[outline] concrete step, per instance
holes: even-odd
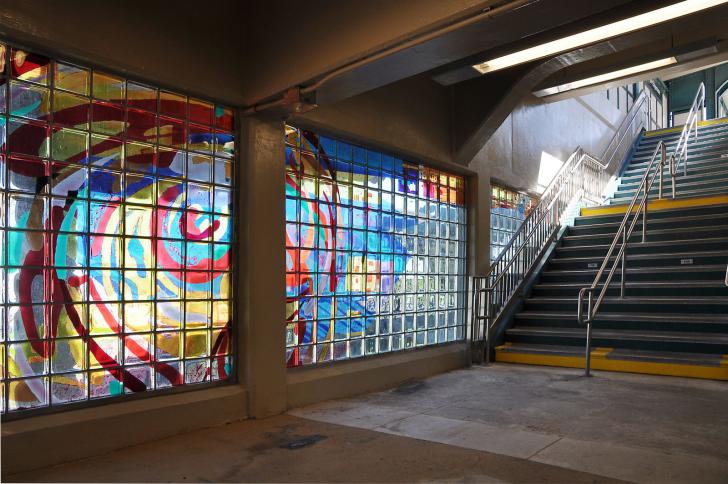
[[[591,353],[591,369],[598,371],[610,371],[722,380],[728,380],[728,365],[722,354],[652,351],[633,349],[593,347]],[[505,343],[495,349],[496,361],[510,363],[577,368],[585,368],[585,347],[583,343],[579,345],[550,345]]]

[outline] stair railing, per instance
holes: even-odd
[[[474,278],[473,326],[471,338],[475,341],[482,336],[485,341],[486,364],[490,362],[491,331],[494,323],[521,283],[537,261],[544,248],[552,241],[561,225],[561,219],[569,207],[579,200],[592,204],[599,203],[608,181],[607,167],[579,147],[563,165],[543,194],[540,201],[526,218],[507,246],[492,265],[489,276]]]
[[[651,188],[659,175],[661,184],[663,172],[667,162],[666,144],[661,140],[656,146],[641,182],[625,213],[623,219],[592,284],[580,290],[577,302],[577,317],[579,324],[587,326],[585,365],[585,375],[590,377],[590,358],[593,321],[611,284],[612,280],[617,268],[621,266],[620,297],[623,298],[625,294],[627,249],[629,240],[637,223],[642,215],[642,242],[646,242],[647,222],[647,211]],[[601,281],[613,255],[619,245],[619,250],[603,284]],[[583,310],[584,296],[588,294],[586,318]],[[594,294],[599,291],[598,297],[594,301]]]
[[[688,171],[688,144],[691,133],[694,133],[694,139],[697,139],[698,131],[698,123],[700,114],[703,112],[705,100],[705,84],[701,83],[696,93],[680,137],[670,158],[669,166],[669,170],[672,182],[672,198],[676,197],[676,179],[679,167],[682,162],[684,174],[682,175],[687,176]]]
[[[583,202],[587,205],[595,205],[600,203],[608,185],[610,176],[608,170],[611,163],[621,155],[626,140],[630,147],[648,121],[650,114],[650,97],[643,89],[604,150],[601,161],[579,147],[562,166],[542,195],[540,201],[527,217],[490,268],[489,276],[473,277],[472,291],[471,341],[485,340],[485,363],[489,364],[492,331],[502,312],[516,294],[517,290],[536,264],[544,250],[554,239],[568,209],[574,207],[576,203]]]
[[[658,199],[661,199],[663,194],[663,174],[666,167],[669,171],[672,181],[672,197],[676,197],[676,179],[679,163],[684,163],[684,175],[687,175],[688,152],[687,147],[690,135],[694,130],[694,139],[697,139],[698,114],[703,110],[705,95],[705,85],[700,84],[679,139],[668,162],[666,144],[662,139],[656,146],[644,175],[626,211],[621,224],[592,284],[580,290],[577,301],[577,314],[578,324],[587,326],[585,361],[585,375],[590,377],[590,366],[592,326],[618,266],[621,266],[620,283],[620,298],[625,298],[628,242],[638,221],[642,216],[642,243],[646,242],[647,235],[648,205],[652,186],[659,175]],[[619,244],[619,250],[603,284],[600,282],[615,250]],[[586,317],[583,311],[585,295],[587,299],[587,308]],[[599,294],[594,301],[594,295],[598,290]],[[635,209],[638,199],[640,205]],[[628,227],[628,222],[633,215],[632,220]],[[657,161],[656,170],[652,170]]]

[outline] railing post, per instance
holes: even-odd
[[[627,230],[626,225],[623,230],[623,246],[622,255],[620,291],[620,299],[623,299],[625,295],[626,267],[627,240]]]
[[[591,360],[591,352],[592,330],[591,312],[592,310],[592,291],[589,291],[588,302],[588,315],[586,341],[585,366],[585,376],[590,378]]]
[[[486,299],[485,322],[484,333],[486,342],[485,345],[485,364],[486,366],[490,365],[490,357],[491,335],[491,297],[492,291],[487,290],[486,293]]]

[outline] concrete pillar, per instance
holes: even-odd
[[[475,171],[475,176],[469,177],[469,206],[471,206],[469,223],[470,231],[469,237],[470,243],[470,260],[469,275],[476,276],[484,276],[488,274],[490,267],[490,205],[491,201],[490,192],[490,170],[485,162],[471,163],[470,168]]]
[[[706,113],[707,119],[713,119],[717,116],[716,101],[716,91],[715,72],[715,68],[711,68],[704,71]]]
[[[238,349],[239,374],[248,392],[248,411],[250,417],[265,417],[283,412],[286,408],[285,323],[285,191],[284,122],[240,117],[241,123],[239,150],[241,157],[241,166],[238,171],[240,192],[238,200],[241,219],[239,237],[239,285],[237,294],[240,335]]]

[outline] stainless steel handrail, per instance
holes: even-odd
[[[539,259],[541,252],[554,238],[565,212],[576,203],[581,201],[591,205],[600,203],[609,181],[608,169],[627,139],[631,144],[647,122],[641,113],[649,117],[649,95],[643,91],[623,120],[605,149],[601,158],[605,164],[579,147],[563,165],[544,192],[539,202],[512,237],[506,247],[493,263],[488,276],[473,277],[473,309],[471,331],[471,340],[485,339],[486,364],[490,359],[491,333],[494,325],[524,279]],[[485,297],[485,313],[481,315],[483,306],[483,297]],[[635,120],[641,121],[635,125]]]
[[[691,132],[695,133],[693,138],[697,140],[699,115],[702,112],[705,100],[705,84],[701,83],[696,93],[680,137],[670,158],[669,169],[672,182],[672,197],[675,198],[676,194],[676,178],[680,163],[682,162],[684,166],[684,171],[683,176],[687,176],[688,162],[688,144]]]
[[[624,297],[626,284],[626,255],[628,242],[639,219],[642,214],[642,241],[646,242],[647,210],[651,188],[656,179],[662,172],[667,162],[666,145],[664,141],[660,141],[655,148],[646,171],[637,190],[628,207],[616,235],[592,284],[580,290],[577,301],[577,318],[580,325],[587,324],[587,345],[585,357],[585,375],[590,376],[590,363],[592,323],[610,286],[617,267],[621,264],[620,297]],[[602,277],[621,238],[621,244],[619,250],[604,283],[600,284]],[[588,295],[587,318],[584,317],[583,308],[584,295]],[[595,303],[593,301],[593,294],[601,289]],[[653,170],[658,154],[660,159],[657,169]],[[642,198],[636,211],[635,206],[640,196]],[[631,216],[633,221],[627,226]]]
[[[489,363],[492,325],[499,313],[508,302],[520,283],[538,259],[538,254],[560,226],[560,220],[566,210],[577,197],[596,203],[607,183],[604,166],[593,157],[579,148],[570,157],[552,182],[547,190],[548,196],[543,199],[526,219],[503,253],[491,267],[491,274],[486,278],[489,283],[487,287],[478,288],[478,296],[486,295],[485,315],[480,317],[485,323],[483,334],[486,344],[486,363]],[[508,253],[508,258],[501,257]]]
[[[684,173],[687,174],[687,146],[691,130],[695,127],[695,135],[697,139],[697,122],[698,110],[703,108],[705,93],[704,84],[700,84],[679,139],[668,163],[667,160],[667,146],[663,140],[658,142],[639,185],[626,211],[612,243],[592,284],[580,290],[577,299],[577,320],[580,325],[586,324],[585,376],[590,376],[590,366],[592,331],[593,322],[608,291],[617,268],[621,261],[620,299],[625,296],[626,286],[626,254],[630,237],[641,215],[642,215],[642,242],[646,242],[647,232],[648,208],[651,189],[659,174],[659,184],[658,197],[662,199],[663,189],[663,175],[665,167],[668,166],[672,182],[673,199],[676,194],[676,180],[677,168],[682,160],[685,164]],[[600,281],[620,240],[622,244],[603,285]],[[583,310],[585,296],[587,296],[587,313],[585,318]],[[652,171],[659,153],[660,155],[658,166]],[[635,212],[635,205],[641,196],[640,204]],[[600,291],[595,303],[593,296],[597,291]],[[629,218],[633,216],[631,224],[627,227]]]

